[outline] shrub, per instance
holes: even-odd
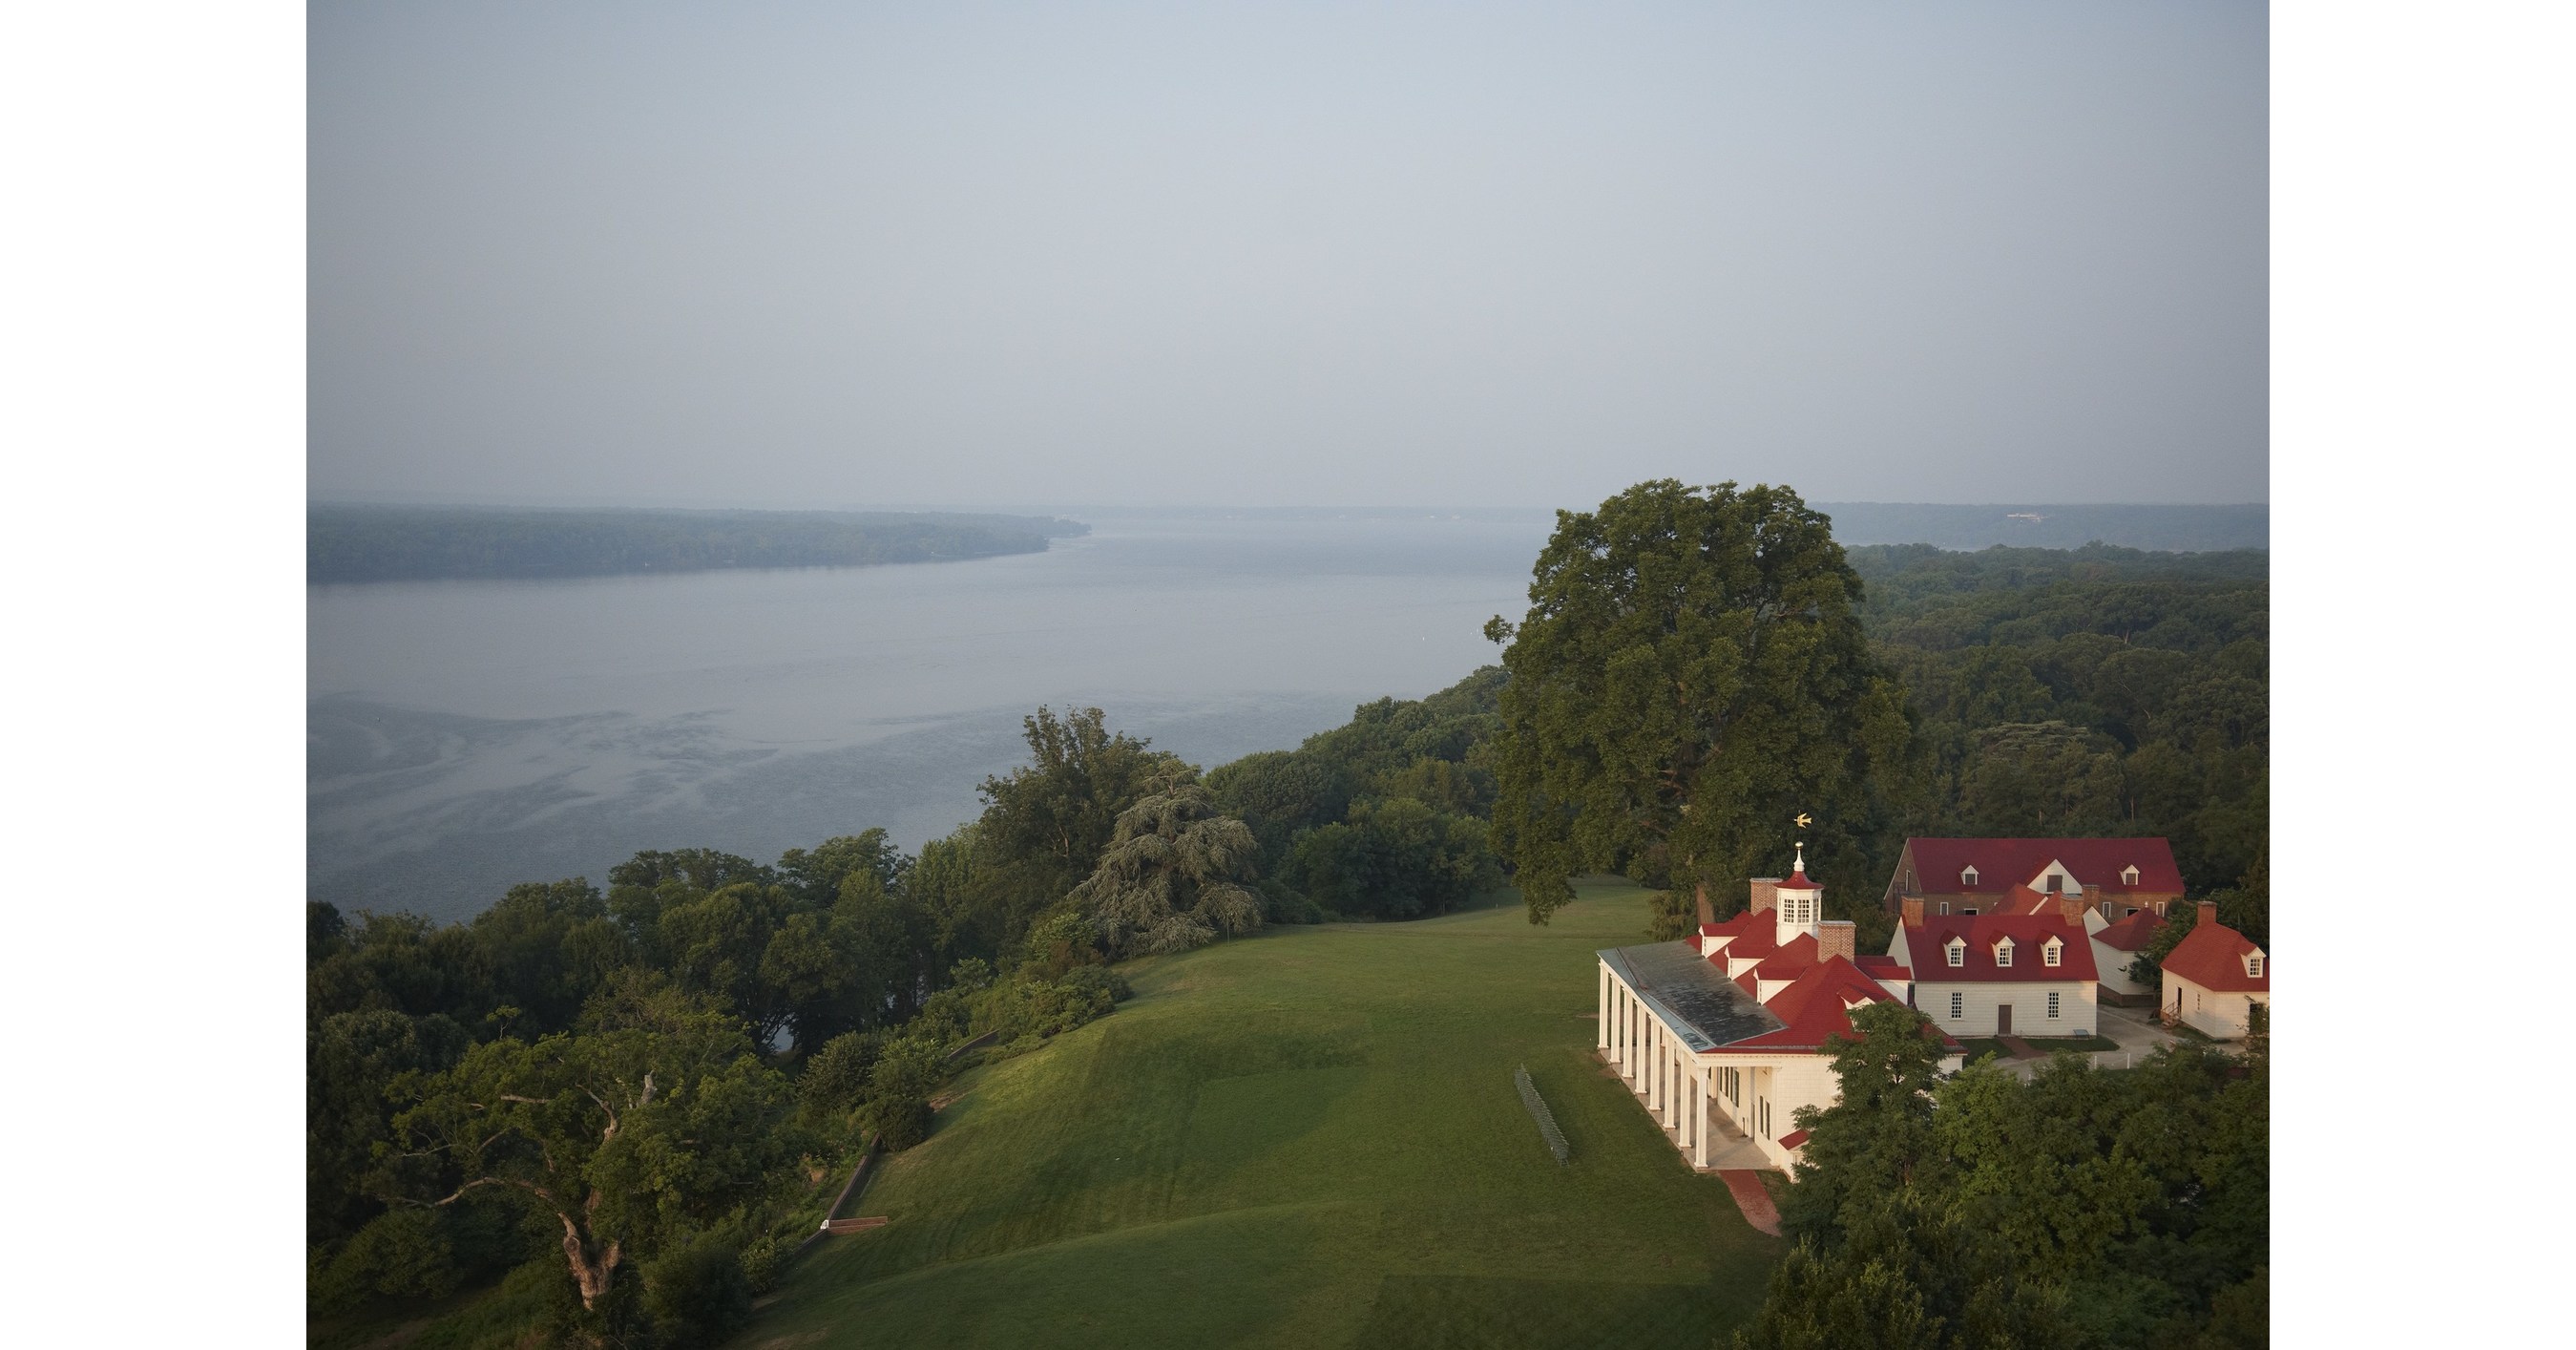
[[[332,1312],[353,1308],[377,1296],[438,1298],[454,1291],[462,1280],[444,1211],[406,1206],[387,1212],[368,1223],[325,1264],[309,1286],[308,1299],[317,1311]]]
[[[880,1057],[883,1039],[879,1034],[851,1032],[828,1040],[807,1064],[797,1084],[801,1103],[815,1116],[838,1116],[856,1108],[866,1097],[873,1072]]]
[[[749,1323],[754,1295],[738,1246],[719,1235],[700,1234],[663,1252],[646,1264],[643,1272],[644,1308],[652,1322],[659,1345],[675,1350],[716,1345]]]

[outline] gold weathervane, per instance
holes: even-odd
[[[1795,818],[1793,823],[1800,829],[1804,829],[1811,823],[1810,818],[1807,814],[1802,812]]]

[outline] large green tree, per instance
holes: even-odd
[[[1241,821],[1219,814],[1207,789],[1193,781],[1177,781],[1120,814],[1113,839],[1092,875],[1070,897],[1095,917],[1107,946],[1116,955],[1183,951],[1260,927],[1260,901],[1252,889],[1258,844]]]
[[[714,1223],[791,1174],[803,1137],[788,1124],[794,1098],[785,1079],[761,1063],[737,1021],[720,1014],[687,1014],[582,1035],[556,1034],[531,1043],[508,1037],[474,1047],[455,1068],[398,1084],[414,1101],[393,1123],[412,1184],[444,1193],[427,1202],[447,1206],[487,1188],[513,1198],[560,1227],[562,1250],[585,1309],[596,1309],[621,1268]]]
[[[1499,852],[1513,865],[1534,923],[1570,899],[1573,875],[1629,867],[1646,857],[1671,886],[1699,894],[1780,865],[1796,815],[1811,814],[1820,857],[1860,863],[1859,839],[1872,831],[1871,774],[1903,763],[1912,738],[1903,695],[1871,655],[1854,611],[1862,585],[1829,534],[1829,522],[1783,486],[1693,488],[1663,480],[1636,485],[1587,513],[1564,512],[1535,566],[1528,613],[1517,626],[1495,617],[1486,635],[1505,646],[1494,833]],[[1827,880],[1866,887],[1872,880],[1856,868]]]

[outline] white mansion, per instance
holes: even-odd
[[[1805,1137],[1792,1123],[1797,1107],[1831,1105],[1839,1091],[1828,1058],[1830,1041],[1851,1035],[1850,1010],[1881,1000],[1914,1006],[1931,1020],[1949,1053],[1944,1069],[1958,1068],[1961,1036],[2085,1036],[2095,1031],[2097,969],[2084,906],[2032,886],[2011,885],[1982,913],[1926,915],[1919,899],[1906,904],[1886,954],[1856,954],[1852,922],[1821,918],[1822,889],[1804,874],[1802,845],[1789,878],[1753,880],[1750,910],[1722,923],[1703,923],[1694,939],[1599,951],[1599,1052],[1628,1082],[1696,1168],[1789,1167]]]

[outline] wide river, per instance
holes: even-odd
[[[1105,708],[1111,724],[1208,767],[1343,723],[1361,700],[1425,695],[1498,658],[1480,630],[1492,614],[1520,617],[1531,565],[1552,523],[1547,517],[1233,518],[1216,515],[1083,516],[1094,532],[1035,554],[955,563],[520,582],[453,582],[314,587],[308,591],[308,895],[343,906],[468,917],[516,882],[582,875],[604,885],[608,867],[643,848],[712,847],[759,859],[877,825],[911,850],[976,816],[978,783],[1025,760],[1020,720],[1040,705]]]

